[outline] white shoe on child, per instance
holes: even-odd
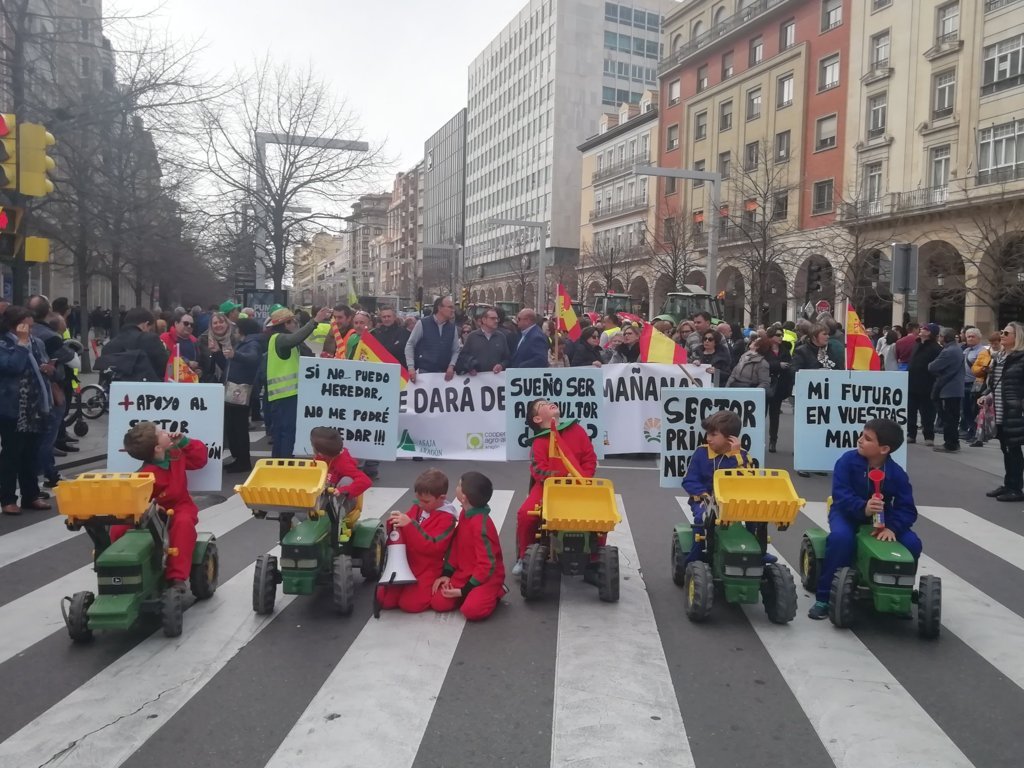
[[[511,573],[513,576],[517,576],[521,575],[523,569],[524,563],[523,559],[518,559],[512,569]]]

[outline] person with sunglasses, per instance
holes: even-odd
[[[160,335],[160,339],[169,353],[169,358],[165,375],[165,381],[177,381],[182,380],[176,362],[180,358],[191,372],[192,381],[198,381],[199,373],[203,368],[206,356],[205,351],[193,334],[194,322],[192,315],[185,313],[176,313],[172,328]]]
[[[714,375],[718,386],[723,386],[728,379],[733,367],[733,358],[728,344],[720,332],[713,330],[707,330],[701,336],[701,347],[691,362],[697,364],[705,366],[706,372]]]

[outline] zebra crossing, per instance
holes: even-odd
[[[1024,597],[1018,594],[1024,562],[1024,537],[960,508],[920,507],[925,551],[920,571],[943,577],[943,636],[934,643],[919,640],[911,623],[883,617],[847,632],[803,617],[813,597],[800,590],[797,620],[783,627],[769,623],[761,606],[717,606],[708,623],[697,625],[682,620],[682,593],[669,579],[669,526],[689,513],[685,498],[654,490],[616,499],[624,521],[608,538],[620,554],[620,601],[604,605],[580,579],[562,579],[537,603],[524,603],[511,576],[509,594],[489,621],[469,626],[458,613],[371,616],[371,585],[360,585],[355,613],[347,619],[333,615],[329,598],[279,596],[272,616],[256,616],[251,609],[253,562],[258,554],[276,551],[276,525],[254,520],[236,496],[201,512],[201,526],[221,539],[222,579],[215,597],[187,609],[183,635],[100,634],[91,646],[72,646],[64,634],[59,598],[94,585],[88,539],[50,518],[0,535],[0,579],[31,562],[46,562],[55,578],[0,597],[0,706],[19,715],[0,721],[0,768],[34,766],[112,767],[177,765],[191,753],[216,766],[492,766],[650,766],[711,768],[740,764],[742,755],[761,754],[765,764],[942,768],[1017,766],[1015,734],[1024,709]],[[502,538],[507,569],[513,563],[515,514],[525,489],[496,490],[490,507]],[[795,571],[801,529],[827,520],[824,504],[809,502],[796,526],[773,537],[773,552]],[[407,488],[375,487],[366,493],[363,516],[378,516],[413,501]],[[26,668],[40,679],[18,681]],[[783,732],[767,737],[765,722]]]

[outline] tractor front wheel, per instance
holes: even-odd
[[[836,628],[851,628],[854,622],[854,596],[857,584],[857,574],[855,570],[849,567],[842,567],[837,570],[831,586],[829,608],[829,617]]]
[[[183,627],[184,599],[184,590],[176,588],[166,588],[163,593],[161,599],[161,621],[165,637],[177,637],[181,635]]]
[[[618,548],[614,546],[603,546],[598,549],[598,591],[599,599],[604,602],[618,602],[620,582]]]
[[[360,561],[360,573],[365,581],[377,581],[381,576],[384,563],[384,552],[386,544],[386,539],[383,527],[379,527],[375,532],[370,544],[363,552]]]
[[[683,551],[679,544],[678,538],[673,534],[672,549],[672,580],[678,586],[685,586],[685,573],[688,553]]]
[[[797,599],[795,583],[790,570],[785,566],[778,563],[773,563],[765,566],[761,584],[761,594],[765,610],[769,620],[776,624],[786,624],[795,618],[797,607]]]
[[[254,571],[252,601],[253,610],[258,615],[268,615],[273,613],[276,599],[276,589],[278,581],[278,563],[277,558],[271,555],[264,554],[257,557]]]
[[[939,636],[941,621],[941,598],[942,590],[940,577],[932,575],[925,575],[920,578],[917,612],[919,636],[926,639],[934,639]]]
[[[76,592],[71,598],[67,618],[67,628],[71,640],[76,643],[86,643],[93,640],[93,632],[88,627],[88,610],[94,601],[95,597],[93,593],[88,591]]]
[[[219,558],[216,543],[212,541],[207,544],[203,558],[197,563],[193,563],[190,574],[190,590],[197,600],[205,600],[211,598],[217,589],[219,578]]]
[[[694,622],[703,622],[708,616],[713,606],[714,598],[714,583],[711,568],[708,564],[702,561],[693,561],[688,564],[685,570],[684,586],[685,590],[685,611],[688,618]]]
[[[800,550],[800,572],[801,582],[805,590],[812,592],[816,592],[821,569],[821,564],[814,551],[813,546],[809,538],[806,535],[802,538]]]
[[[548,547],[542,544],[536,543],[529,546],[525,552],[523,567],[520,576],[520,589],[522,597],[527,601],[540,599],[543,595],[546,578],[546,568],[549,552]]]
[[[352,558],[344,554],[340,554],[334,557],[332,586],[333,590],[333,601],[336,609],[341,615],[346,616],[350,615],[354,609],[355,593],[355,581]]]

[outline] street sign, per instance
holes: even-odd
[[[918,245],[911,243],[892,243],[892,265],[891,288],[893,294],[916,294],[918,273]]]
[[[829,302],[825,300],[820,300],[815,304],[815,309],[818,313],[827,312],[831,312],[831,306]]]

